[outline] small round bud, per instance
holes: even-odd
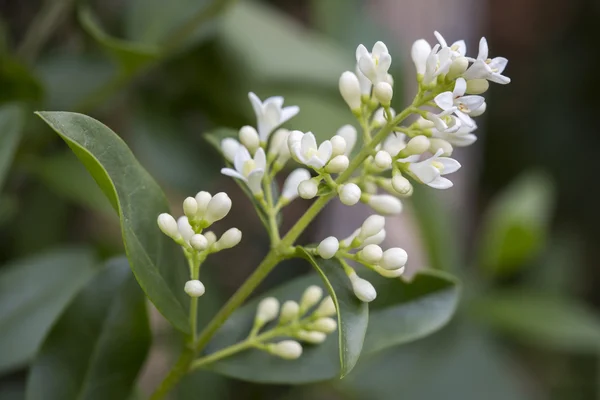
[[[327,317],[325,318],[320,318],[314,322],[310,325],[310,329],[328,334],[334,332],[337,328],[337,321],[332,318]]]
[[[437,153],[437,151],[441,149],[443,151],[442,155],[445,156],[449,156],[453,153],[453,148],[451,144],[447,141],[443,139],[436,138],[432,138],[431,140],[430,138],[430,149],[429,149],[433,154]]]
[[[339,155],[337,156],[336,156],[327,164],[325,168],[326,172],[331,173],[340,173],[344,171],[348,168],[349,164],[349,160],[347,156],[345,155]]]
[[[198,297],[202,296],[205,292],[205,286],[198,280],[191,280],[187,281],[184,287],[184,291],[191,297]]]
[[[359,81],[356,75],[350,71],[346,71],[340,76],[339,83],[339,89],[342,96],[344,100],[348,105],[352,111],[359,110],[361,109],[362,102],[361,101],[361,90]]]
[[[309,170],[302,168],[297,168],[289,174],[284,183],[281,195],[281,197],[285,199],[289,202],[298,197],[298,190],[300,183],[304,181],[309,180],[311,176]]]
[[[383,228],[380,232],[372,236],[365,239],[360,246],[361,248],[371,244],[379,245],[380,244],[384,241],[386,236],[386,232]]]
[[[196,193],[195,200],[197,204],[197,216],[199,217],[203,217],[206,211],[208,204],[212,198],[211,193],[204,191],[203,191]]]
[[[289,301],[284,302],[281,308],[280,319],[280,324],[284,324],[296,319],[299,315],[299,306],[297,302],[289,300]]]
[[[222,250],[231,248],[235,246],[240,242],[242,237],[242,233],[239,229],[235,228],[228,229],[214,245],[218,250]]]
[[[263,324],[267,323],[276,319],[279,313],[279,302],[276,298],[272,297],[267,297],[260,301],[257,308],[256,320],[258,324]]]
[[[302,353],[302,348],[301,344],[296,341],[292,340],[285,340],[274,344],[270,344],[268,347],[269,352],[272,354],[288,360],[292,360],[296,359],[300,357]]]
[[[321,241],[317,248],[317,252],[319,256],[325,259],[329,259],[333,257],[339,249],[339,242],[337,238],[331,236]]]
[[[452,63],[449,70],[448,75],[447,73],[447,78],[451,80],[455,79],[462,75],[467,69],[469,65],[469,64],[468,60],[464,57],[457,57]]]
[[[401,248],[391,248],[386,250],[383,254],[380,264],[384,269],[389,270],[394,270],[402,267],[407,263],[408,256],[405,250]]]
[[[297,332],[296,337],[301,340],[308,343],[315,344],[319,344],[325,341],[327,337],[325,333],[317,331],[311,331],[301,330]]]
[[[469,115],[472,117],[477,117],[481,115],[486,111],[487,106],[488,105],[484,102],[480,107],[476,109],[471,111]]]
[[[187,242],[188,242],[195,233],[195,232],[189,223],[189,219],[185,216],[181,216],[177,221],[178,230],[183,239]]]
[[[158,216],[157,221],[159,227],[162,232],[173,239],[178,239],[180,236],[177,223],[171,215],[167,213],[163,213]]]
[[[200,234],[196,234],[192,236],[190,240],[190,244],[194,249],[198,251],[202,251],[208,248],[209,244],[208,245],[208,241],[204,235]]]
[[[411,185],[410,181],[403,176],[399,174],[392,176],[392,185],[395,191],[399,193],[404,195],[409,193],[412,189],[412,185]]]
[[[365,239],[378,234],[384,229],[385,223],[385,218],[380,215],[371,215],[364,221],[360,229],[358,236],[361,239]]]
[[[232,202],[228,195],[223,192],[221,192],[214,195],[209,202],[204,216],[204,220],[211,224],[224,218],[229,212],[231,210]]]
[[[368,205],[374,210],[382,214],[389,215],[399,214],[402,210],[402,204],[399,199],[395,197],[390,195],[385,194],[383,195],[374,195],[369,198]]]
[[[385,82],[378,82],[374,87],[373,93],[377,100],[384,106],[389,106],[390,103],[393,96],[393,88],[389,83]]]
[[[314,198],[317,194],[318,190],[318,184],[313,179],[309,179],[301,182],[298,186],[298,192],[299,196],[305,199],[310,199]]]
[[[238,141],[232,138],[226,138],[221,141],[221,149],[224,156],[226,160],[230,161],[228,162],[233,162],[235,158],[235,154],[236,154],[239,148],[240,144]]]
[[[361,197],[362,193],[361,189],[356,184],[352,183],[348,183],[340,186],[338,190],[339,197],[341,202],[346,205],[350,206],[354,205],[359,202]]]
[[[250,153],[254,153],[260,145],[260,141],[259,136],[255,128],[251,126],[246,125],[241,128],[239,132],[239,139],[242,144],[248,149]]]
[[[203,234],[207,240],[208,244],[209,247],[217,241],[217,238],[214,232],[210,231],[207,231],[203,233]]]
[[[300,304],[300,308],[303,313],[310,308],[315,305],[322,299],[323,295],[323,291],[320,287],[315,285],[310,285],[304,292],[301,299]]]
[[[346,154],[346,148],[347,144],[345,138],[339,135],[334,135],[330,140],[332,147],[332,157],[333,157]]]
[[[313,316],[317,318],[324,317],[328,317],[336,315],[336,310],[335,305],[331,296],[327,296],[319,305],[315,311],[314,310]]]
[[[198,209],[198,205],[194,197],[188,197],[184,200],[183,205],[183,210],[185,215],[189,218],[194,218],[196,214]]]
[[[421,154],[428,150],[430,145],[430,141],[427,137],[423,135],[419,135],[411,139],[407,144],[405,150],[408,154],[412,155],[416,155]]]
[[[354,292],[358,299],[364,302],[370,302],[376,299],[377,294],[375,289],[372,284],[368,281],[357,276],[355,272],[349,275],[352,286]]]
[[[361,260],[371,264],[376,264],[382,259],[383,251],[380,246],[373,244],[369,244],[362,249],[358,254],[358,255]]]
[[[391,167],[392,163],[392,157],[387,151],[381,150],[380,151],[379,150],[375,156],[374,161],[374,162],[377,167],[381,169],[387,169]]]
[[[489,82],[485,79],[473,79],[467,81],[466,93],[476,95],[482,94],[486,92],[488,90],[489,86]]]

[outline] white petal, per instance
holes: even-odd
[[[290,201],[298,197],[298,187],[301,182],[307,180],[311,178],[310,172],[306,169],[302,168],[298,168],[291,172],[286,179],[284,183],[281,195],[282,197],[287,199]]]
[[[481,96],[475,95],[467,95],[469,96],[464,96],[459,99],[459,101],[465,105],[466,105],[469,110],[475,110],[479,108],[485,101],[485,98]]]
[[[411,51],[411,56],[416,68],[418,74],[424,74],[425,72],[427,59],[431,51],[431,46],[427,41],[423,39],[419,39],[413,43]]]
[[[440,176],[440,171],[436,168],[430,164],[430,159],[418,163],[414,163],[409,166],[409,170],[420,180],[424,183],[428,184],[433,181]]]
[[[472,118],[468,115],[458,110],[456,110],[455,113],[455,115],[459,118],[462,123],[468,126],[473,126],[475,123]]]
[[[496,58],[492,59],[489,65],[492,70],[496,70],[495,72],[500,74],[503,72],[507,65],[508,61],[506,58],[502,57],[494,57]]]
[[[447,157],[438,157],[436,161],[440,162],[444,167],[443,172],[440,174],[444,175],[449,174],[455,172],[459,169],[460,169],[461,165],[457,160]]]
[[[300,109],[298,106],[290,106],[283,108],[281,112],[280,123],[281,124],[285,123],[287,121],[299,113]]]
[[[262,115],[263,104],[256,94],[252,92],[249,92],[248,96],[250,100],[257,118],[258,119],[260,119]]]
[[[273,104],[278,108],[282,108],[284,102],[284,98],[281,96],[274,96],[267,98],[264,102],[265,106],[267,104]]]
[[[440,131],[445,131],[448,127],[444,121],[439,117],[436,115],[432,113],[428,113],[426,118],[433,122],[436,128]],[[454,110],[454,106],[453,108],[450,110]]]
[[[434,180],[428,183],[427,185],[434,188],[439,189],[447,189],[453,186],[452,182],[446,178],[439,176]]]
[[[466,80],[477,79],[486,79],[491,72],[488,65],[482,60],[477,60],[468,68],[463,75]]]
[[[464,96],[467,86],[465,79],[461,78],[457,78],[453,92],[454,98]]]
[[[222,168],[221,171],[222,174],[228,176],[246,181],[246,177],[234,170],[230,168]]]
[[[449,136],[444,139],[448,140],[453,146],[461,147],[465,147],[468,146],[472,144],[477,140],[477,136],[473,134],[467,134],[465,135],[457,135]]]
[[[267,141],[268,137],[273,130],[281,124],[281,108],[277,106],[274,102],[265,103],[263,117],[259,124],[261,128],[259,130],[259,134],[261,141]]]
[[[476,117],[482,115],[485,111],[487,107],[487,104],[484,102],[480,107],[476,109],[471,111],[470,115],[474,117]]]
[[[250,153],[248,151],[245,146],[241,145],[240,145],[234,159],[234,166],[237,171],[240,172],[243,170],[244,164],[247,161],[251,159]]]
[[[377,79],[376,78],[376,72],[375,65],[373,59],[369,56],[365,56],[361,57],[358,63],[359,68],[362,73],[372,82]]]
[[[389,53],[387,46],[381,41],[379,41],[374,44],[372,51],[372,55],[377,58],[381,57],[381,55],[385,53]]]
[[[456,50],[455,51],[459,53],[461,56],[465,56],[467,50],[466,48],[466,44],[464,40],[461,40],[454,42],[451,47],[452,48],[456,48]]]
[[[449,92],[444,92],[440,94],[435,97],[434,101],[438,107],[439,107],[443,110],[447,110],[453,107],[454,99],[453,93],[448,91]]]
[[[304,156],[302,149],[302,147],[300,143],[296,143],[289,147],[290,151],[290,152],[294,157],[295,158],[302,163],[305,163],[307,160]]]
[[[312,149],[317,150],[317,143],[314,134],[311,132],[306,132],[302,138],[301,143],[302,151],[306,153],[308,150]]]
[[[326,140],[319,146],[317,155],[323,162],[327,163],[331,157],[332,153],[332,145],[330,141]]]
[[[371,57],[370,56],[370,54],[366,47],[364,45],[360,44],[357,48],[355,54],[357,63],[363,56]]]
[[[479,44],[479,53],[477,58],[480,60],[484,61],[488,59],[488,54],[489,50],[486,38],[482,37]]]
[[[434,34],[436,38],[442,47],[448,47],[447,44],[447,43],[443,37],[438,31],[434,31]]]
[[[507,84],[511,82],[511,79],[507,77],[500,74],[494,73],[487,78],[490,81],[500,84]]]
[[[265,153],[263,148],[259,148],[256,152],[254,156],[254,159],[255,165],[257,169],[266,169],[266,158]]]
[[[304,164],[311,167],[315,169],[320,169],[324,167],[326,163],[326,162],[322,160],[318,157],[317,156],[313,156],[308,160],[304,163]]]
[[[189,223],[188,217],[184,216],[182,216],[177,220],[178,230],[181,235],[185,241],[189,241],[190,239],[195,233],[190,224]]]
[[[381,81],[385,81],[385,76],[387,73],[391,65],[392,59],[390,54],[388,53],[383,53],[379,59],[379,62],[377,66],[378,75],[382,76],[381,77]]]
[[[252,192],[253,194],[257,194],[261,192],[262,192],[262,188],[261,184],[262,182],[262,178],[264,174],[264,170],[262,169],[255,169],[248,175],[247,180],[247,182],[248,186]]]
[[[357,137],[357,129],[353,126],[348,124],[343,126],[337,130],[336,135],[343,137],[346,142],[346,155],[349,155],[352,151],[356,143]]]

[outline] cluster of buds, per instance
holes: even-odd
[[[387,278],[396,278],[403,274],[409,256],[404,249],[396,247],[390,248],[384,251],[379,245],[384,241],[386,235],[385,230],[385,217],[378,215],[370,215],[363,223],[361,227],[357,229],[348,237],[340,241],[332,236],[322,240],[313,252],[324,259],[336,257],[341,261],[343,267],[351,282],[354,293],[362,302],[369,302],[374,300],[377,294],[375,289],[371,283],[357,275],[355,270],[347,264],[345,260],[349,260],[357,262]]]
[[[332,299],[329,295],[323,299],[323,290],[317,286],[310,286],[304,292],[299,303],[292,300],[285,301],[282,306],[275,297],[264,298],[258,305],[253,327],[248,339],[253,341],[255,347],[285,359],[295,359],[301,356],[302,352],[301,342],[309,344],[319,344],[325,341],[327,335],[333,333],[337,328],[337,321],[333,318],[336,314],[336,309]],[[293,338],[275,343],[264,343],[265,341],[282,336]],[[276,325],[271,329],[259,334],[260,330],[267,324],[277,320]]]
[[[190,265],[190,273],[191,279],[185,285],[184,290],[190,297],[198,297],[204,295],[205,287],[198,279],[198,270],[201,263],[210,254],[234,247],[241,241],[242,233],[238,228],[230,228],[218,238],[214,232],[204,230],[225,217],[231,209],[232,203],[228,195],[222,191],[212,196],[209,192],[201,191],[194,197],[187,197],[183,203],[183,215],[176,221],[174,217],[167,213],[160,214],[157,221],[159,227],[163,233],[171,238],[181,246]]]

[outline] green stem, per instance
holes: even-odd
[[[192,330],[191,343],[195,343],[197,338],[197,323],[198,297],[191,297],[190,300],[190,313],[189,318],[191,330]]]
[[[162,382],[148,400],[159,400],[164,398],[169,392],[185,375],[189,371],[189,367],[193,360],[195,355],[193,349],[186,347],[181,354],[176,363]]]
[[[277,211],[274,204],[273,194],[272,187],[271,183],[272,183],[271,179],[268,179],[265,185],[265,190],[267,206],[266,213],[267,211],[269,226],[269,233],[271,241],[271,247],[274,247],[278,245],[280,241],[280,236],[279,229],[277,223]]]
[[[246,340],[225,348],[221,350],[211,354],[205,357],[198,359],[191,363],[190,370],[196,369],[208,364],[212,363],[224,358],[228,357],[232,355],[250,348],[254,346],[254,339],[246,339]]]

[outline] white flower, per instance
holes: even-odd
[[[377,294],[375,289],[372,284],[368,281],[364,279],[359,277],[356,273],[352,271],[348,276],[351,282],[353,290],[358,299],[364,302],[370,302],[376,299]]]
[[[447,74],[452,63],[452,50],[448,47],[440,48],[440,44],[436,44],[432,49],[426,60],[426,66],[423,78],[423,82],[426,84],[432,83],[437,76]]]
[[[299,183],[298,188],[298,193],[301,198],[306,199],[312,199],[317,195],[318,191],[318,182],[312,179],[308,179],[303,181]]]
[[[375,97],[381,104],[385,106],[389,106],[393,96],[393,88],[389,83],[385,82],[380,82],[375,85],[373,92]]]
[[[450,46],[448,46],[446,41],[442,35],[439,32],[435,31],[434,34],[440,45],[442,49],[446,48],[450,48],[450,55],[453,60],[460,57],[464,57],[467,51],[466,44],[464,40],[460,40],[455,42]]]
[[[319,243],[317,248],[317,252],[319,256],[325,259],[329,259],[333,257],[339,249],[339,242],[337,238],[330,236]]]
[[[359,81],[360,87],[361,92],[362,96],[366,96],[366,97],[370,96],[372,85],[371,81],[362,73],[357,63],[355,70],[356,75]],[[358,59],[357,57],[357,61],[358,63]]]
[[[254,153],[260,145],[260,140],[256,129],[251,126],[246,125],[241,128],[239,132],[239,139],[242,144],[252,153]]]
[[[427,151],[430,145],[430,141],[426,136],[422,135],[418,135],[409,140],[406,146],[405,150],[408,154],[413,155],[419,155]]]
[[[439,138],[445,140],[454,146],[461,147],[469,146],[477,140],[477,136],[471,133],[478,128],[476,125],[471,127],[462,125],[456,132],[446,132],[440,131],[434,128],[431,129],[432,135],[435,138]]]
[[[215,242],[213,246],[216,251],[218,251],[231,248],[235,246],[240,243],[242,237],[242,233],[239,229],[235,228],[230,228],[223,234],[219,240]]]
[[[384,229],[385,225],[385,218],[380,215],[371,215],[364,221],[358,233],[358,237],[363,240],[370,237],[374,236],[380,233]]]
[[[427,112],[426,119],[432,122],[436,128],[440,131],[449,132],[454,132],[460,129],[461,123],[459,119],[451,115],[456,111],[456,107],[452,107],[447,110],[443,111],[439,114],[435,114],[431,112]]]
[[[392,59],[386,46],[383,42],[379,41],[374,44],[371,54],[370,54],[364,45],[359,45],[356,51],[356,55],[358,66],[361,72],[375,85],[381,82],[387,82],[388,71],[391,65]]]
[[[349,158],[345,155],[339,155],[332,158],[327,165],[325,169],[327,173],[340,173],[344,171],[348,168],[349,164]]]
[[[411,183],[406,178],[399,174],[393,176],[392,181],[392,186],[397,193],[405,195],[409,193],[413,190]]]
[[[338,192],[340,200],[343,204],[350,206],[354,205],[359,202],[362,194],[360,187],[353,183],[350,183],[342,185],[338,188]]]
[[[384,150],[379,150],[376,154],[374,158],[374,162],[377,167],[383,170],[390,168],[392,164],[392,156],[388,152]]]
[[[183,208],[184,214],[190,218],[194,218],[198,210],[198,205],[194,197],[188,197],[184,200],[183,204]]]
[[[234,161],[235,170],[230,168],[223,168],[221,171],[222,174],[245,181],[254,195],[258,194],[262,192],[262,180],[266,167],[266,157],[263,149],[259,148],[256,152],[253,159],[245,146],[240,146],[236,154]]]
[[[274,355],[278,356],[284,359],[291,360],[296,359],[300,357],[302,353],[302,346],[297,341],[291,340],[284,340],[274,344],[269,344],[267,348],[270,353]]]
[[[427,59],[430,54],[432,49],[430,45],[427,41],[423,39],[419,39],[413,43],[411,51],[411,56],[416,68],[417,74],[422,75],[425,73]]]
[[[380,264],[384,269],[390,270],[394,270],[403,267],[406,263],[408,259],[408,256],[405,250],[401,248],[390,248],[383,252]]]
[[[450,112],[450,110],[459,118],[462,123],[470,127],[475,126],[475,123],[469,115],[472,111],[478,109],[483,104],[485,100],[482,96],[474,95],[465,95],[467,86],[465,79],[461,78],[457,78],[453,92],[447,91],[436,96],[434,100],[437,106],[446,112]]]
[[[209,192],[203,191],[201,191],[196,194],[195,198],[197,206],[197,217],[198,217],[202,218],[206,212],[209,203],[212,198],[212,196]]]
[[[343,136],[335,134],[330,140],[330,141],[332,145],[332,156],[334,157],[340,155],[347,155],[346,152],[347,145],[346,141]]]
[[[190,239],[192,238],[195,233],[195,232],[189,222],[188,217],[184,216],[183,216],[179,218],[178,217],[177,224],[179,233],[185,242],[189,243]]]
[[[284,183],[281,196],[288,202],[294,200],[298,195],[298,188],[301,182],[308,180],[311,178],[310,172],[303,168],[298,168],[291,172],[286,179]]]
[[[381,259],[383,254],[381,247],[375,244],[369,244],[362,249],[358,254],[359,258],[363,261],[369,263],[374,264],[378,263]]]
[[[493,82],[501,84],[508,84],[511,80],[502,74],[508,62],[507,58],[501,57],[496,57],[492,59],[488,58],[489,50],[486,38],[482,37],[479,44],[479,51],[477,59],[468,59],[473,62],[473,63],[462,76],[467,80],[474,79],[486,79]]]
[[[260,139],[263,142],[267,142],[270,134],[278,127],[299,113],[299,106],[291,106],[283,108],[284,99],[280,96],[271,97],[262,102],[255,93],[250,92],[248,96],[251,102],[257,118],[257,128]]]
[[[180,232],[179,232],[177,223],[174,218],[169,213],[163,213],[158,216],[157,222],[160,229],[164,234],[176,240],[180,237]]]
[[[232,202],[228,195],[223,192],[221,192],[214,195],[207,204],[206,211],[204,216],[204,220],[211,224],[215,222],[224,218],[229,212],[231,210]],[[208,238],[207,234],[204,235]]]
[[[226,160],[233,162],[236,154],[238,150],[241,145],[236,139],[230,138],[226,138],[221,141],[221,149]]]
[[[340,77],[339,82],[339,90],[344,100],[352,111],[356,110],[360,111],[362,105],[361,96],[361,88],[359,80],[357,76],[353,73],[349,71],[345,71]]]
[[[184,287],[184,291],[191,297],[198,297],[202,296],[205,292],[205,287],[200,280],[190,280],[188,281],[187,281]]]
[[[347,124],[339,128],[336,133],[336,136],[341,136],[346,142],[345,153],[348,157],[352,151],[356,143],[357,139],[357,131],[355,127],[351,125]]]
[[[315,169],[320,169],[324,167],[330,159],[332,154],[332,146],[330,141],[326,140],[318,147],[315,137],[312,132],[304,133],[299,141],[299,135],[291,134],[288,139],[288,144],[291,152],[299,162]]]
[[[457,171],[461,166],[459,162],[451,158],[445,157],[440,157],[442,150],[438,150],[435,155],[423,161],[412,163],[409,166],[409,170],[423,183],[431,187],[439,189],[446,189],[453,186],[452,182],[442,176]]]

